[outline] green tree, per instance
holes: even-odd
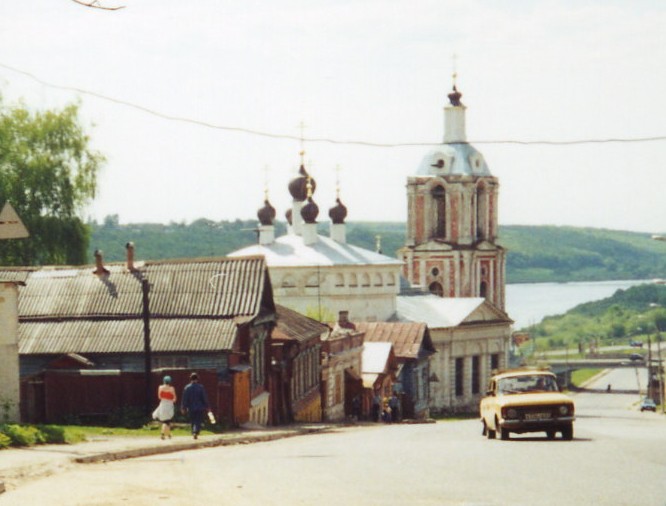
[[[30,233],[29,239],[0,241],[0,262],[5,265],[80,264],[85,262],[90,236],[88,228],[78,215],[82,208],[94,197],[97,184],[97,173],[104,160],[103,156],[89,147],[89,140],[80,123],[77,105],[69,105],[61,110],[31,111],[24,105],[6,105],[0,96],[0,206],[9,200]]]

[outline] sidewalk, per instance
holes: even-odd
[[[203,436],[194,441],[190,436],[177,436],[170,440],[162,440],[158,437],[101,437],[85,442],[69,445],[41,445],[24,448],[0,450],[0,493],[16,488],[22,481],[48,476],[65,470],[79,464],[105,462],[202,448],[270,441],[287,437],[331,431],[337,425],[321,424],[302,424],[277,427],[240,429],[217,435]]]

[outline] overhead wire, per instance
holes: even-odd
[[[249,128],[216,124],[201,120],[167,114],[147,107],[105,95],[100,93],[71,86],[61,85],[49,82],[31,73],[0,62],[0,67],[27,77],[44,86],[50,88],[74,92],[134,109],[162,119],[190,124],[212,129],[242,133],[270,138],[292,140],[311,143],[325,143],[341,145],[353,145],[386,148],[432,146],[441,144],[437,142],[409,142],[385,143],[348,139],[338,139],[323,137],[308,137],[279,133],[267,132]],[[548,145],[557,146],[612,143],[632,143],[662,141],[666,140],[666,135],[658,136],[626,138],[610,138],[562,140],[517,140],[513,139],[497,140],[478,140],[468,141],[472,144],[487,145],[492,144],[499,145],[503,144],[524,145]]]

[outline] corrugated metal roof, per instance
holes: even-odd
[[[458,326],[480,306],[485,302],[485,298],[444,298],[433,295],[426,295],[422,296],[400,296],[395,300],[399,319],[426,323],[429,328],[448,328]]]
[[[364,342],[362,356],[362,371],[363,375],[368,374],[383,374],[386,370],[392,347],[391,342]]]
[[[281,305],[276,305],[277,315],[277,325],[272,334],[273,339],[282,340],[295,340],[301,342],[319,338],[330,330],[328,326]]]
[[[125,319],[123,320],[79,320],[32,322],[22,322],[19,326],[19,351],[20,355],[39,354],[57,354],[76,353],[80,354],[103,353],[144,353],[144,338],[143,321],[139,319]],[[150,321],[151,339],[151,350],[155,352],[195,352],[231,350],[237,329],[236,323],[230,319],[154,319]]]
[[[142,314],[142,295],[141,278],[148,279],[150,288],[149,297],[151,314],[158,316],[184,316],[229,317],[241,315],[255,315],[259,312],[266,274],[265,263],[262,257],[245,257],[176,261],[146,262],[137,273],[128,271],[123,265],[113,264],[104,266],[110,271],[108,275],[99,276],[94,274],[91,266],[76,268],[43,268],[31,272],[26,280],[26,286],[21,289],[19,299],[19,314],[21,318],[100,317],[137,315]],[[14,271],[0,269],[0,280],[6,274]]]
[[[361,322],[356,324],[357,330],[365,333],[365,342],[388,342],[393,344],[395,355],[401,358],[418,358],[420,350],[422,346],[428,351],[434,351],[431,341],[426,337],[427,327],[424,323],[400,322]]]

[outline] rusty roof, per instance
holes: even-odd
[[[24,355],[57,354],[75,353],[79,354],[134,353],[144,353],[144,338],[143,321],[139,319],[123,319],[121,320],[90,320],[38,321],[24,322],[19,325],[19,354]],[[151,339],[151,352],[198,352],[231,350],[236,335],[237,325],[233,319],[155,319],[150,321]]]
[[[233,317],[241,315],[252,316],[258,314],[262,300],[267,273],[263,257],[244,257],[191,260],[146,262],[135,272],[129,272],[123,264],[110,264],[105,266],[109,273],[104,275],[95,275],[93,266],[75,267],[49,267],[32,269],[19,293],[19,317],[23,320],[27,319],[91,317],[96,318],[133,316],[142,314],[142,278],[149,282],[149,304],[151,315],[155,317]],[[0,268],[0,280],[9,279],[16,276],[16,270]]]
[[[331,329],[326,325],[281,305],[276,305],[277,315],[277,325],[272,334],[273,339],[280,340],[295,340],[301,342],[319,338]]]
[[[261,305],[265,302],[272,305],[272,294],[266,266],[262,257],[244,257],[145,262],[135,271],[129,271],[124,264],[106,264],[107,275],[95,275],[93,266],[71,267],[0,268],[0,281],[13,279],[27,272],[25,283],[19,290],[19,349],[21,354],[108,353],[143,352],[143,301],[142,280],[147,280],[149,288],[151,347],[155,352],[231,350],[238,326],[272,309]]]
[[[365,342],[385,342],[392,343],[396,357],[403,359],[408,358],[418,358],[421,349],[432,354],[435,350],[431,340],[426,323],[394,322],[356,322],[357,330],[365,333]]]

